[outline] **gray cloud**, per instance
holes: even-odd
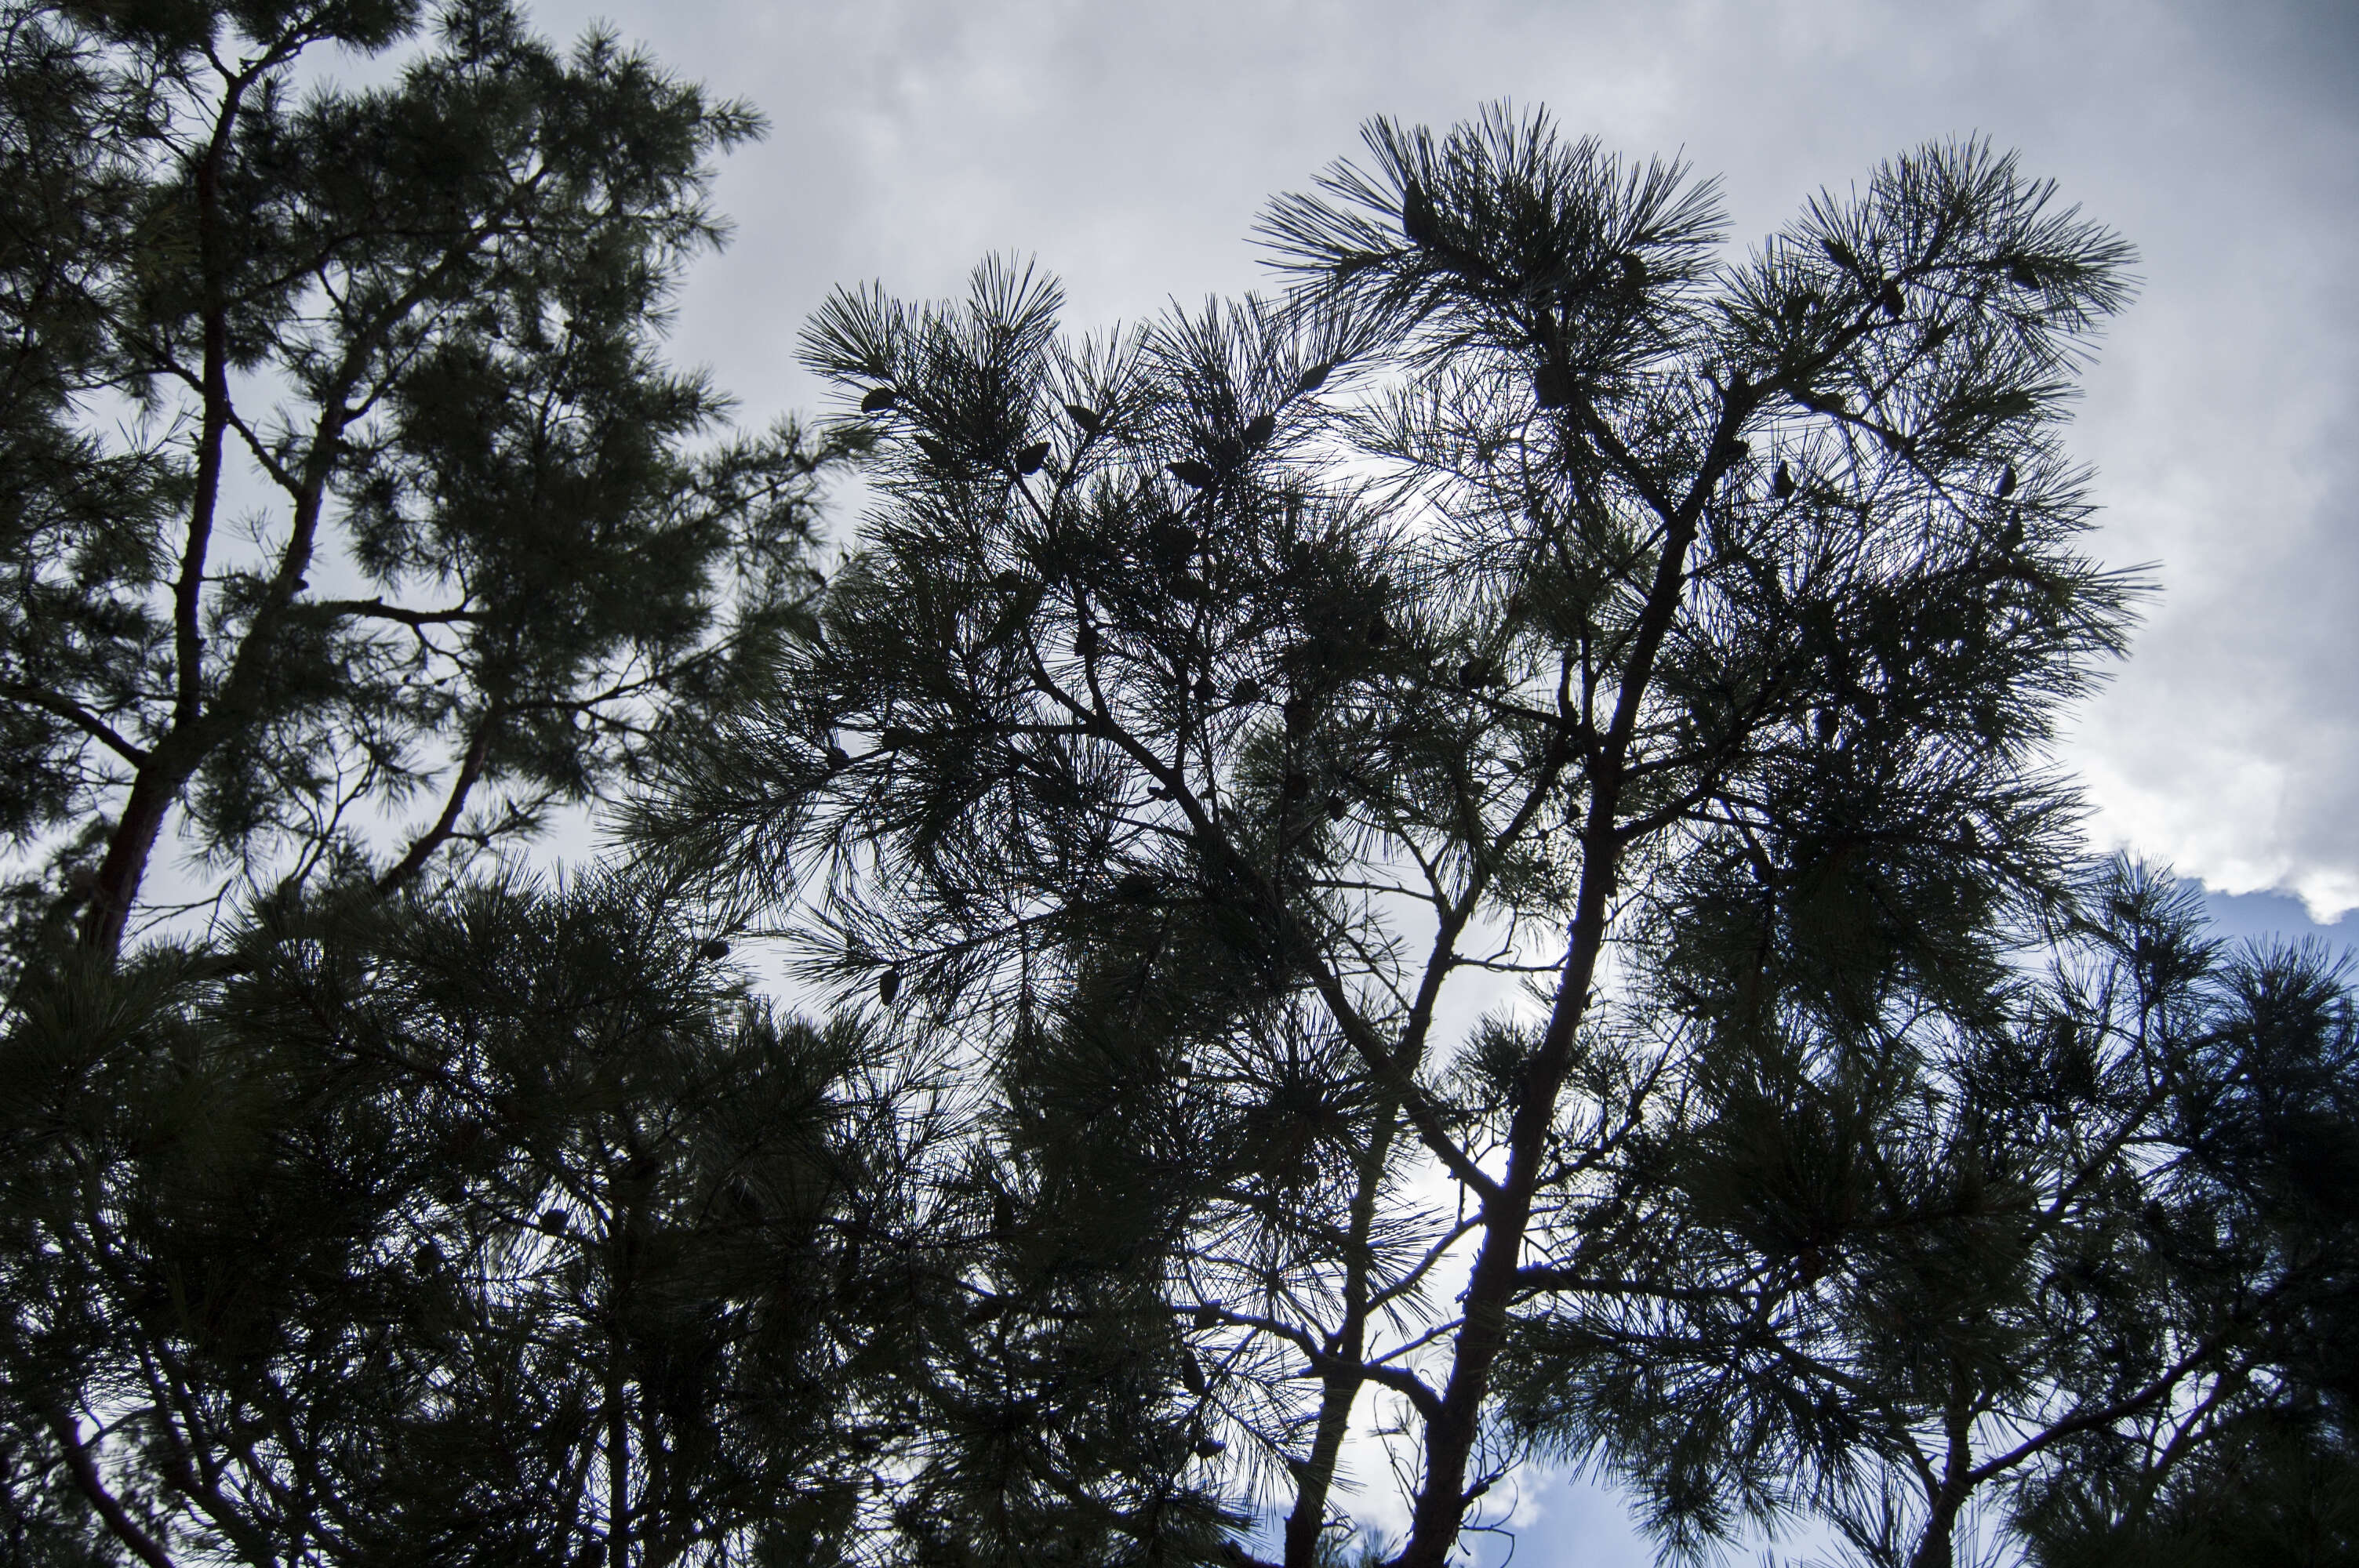
[[[1061,3],[664,5],[646,0],[598,11],[682,70],[763,107],[776,133],[728,164],[717,194],[741,227],[738,244],[701,269],[682,304],[679,344],[743,395],[753,416],[812,406],[818,392],[791,364],[795,330],[832,285],[876,277],[905,295],[950,294],[985,252],[1031,254],[1067,280],[1075,326],[1093,327],[1262,281],[1245,233],[1261,201],[1354,148],[1356,124],[1375,112],[1445,124],[1497,97],[1549,104],[1566,124],[1636,153],[1678,152],[1724,181],[1740,243],[1773,229],[1819,186],[1844,187],[1890,154],[1931,137],[1986,134],[2141,246],[2146,289],[2090,378],[2077,447],[2099,469],[2105,557],[2121,565],[2154,563],[2162,587],[2131,662],[2082,718],[2071,755],[2090,779],[2096,831],[2232,891],[2288,887],[2326,917],[2359,902],[2359,716],[2345,693],[2359,637],[2352,441],[2359,167],[2359,11],[2332,0],[2304,5],[2048,5],[2009,0],[1934,8],[1829,0],[1809,5],[1339,4],[1334,0],[1151,6]],[[543,25],[571,32],[591,13],[544,5]]]

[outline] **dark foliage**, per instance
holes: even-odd
[[[2047,760],[2060,714],[2122,647],[2136,583],[2084,556],[2086,484],[2060,445],[2073,375],[2126,292],[2127,249],[1979,143],[1921,148],[1733,257],[1712,187],[1499,111],[1441,136],[1393,125],[1262,224],[1288,289],[1074,342],[1049,279],[991,262],[959,303],[839,293],[802,343],[846,406],[831,430],[693,450],[722,403],[656,352],[679,265],[721,232],[701,202],[708,157],[756,127],[597,36],[563,58],[470,0],[390,87],[295,96],[288,69],[312,44],[386,49],[419,25],[407,5],[9,9],[3,510],[16,569],[0,664],[9,830],[48,869],[15,890],[0,1171],[0,1531],[27,1562],[1264,1565],[1247,1545],[1265,1523],[1287,1568],[1345,1562],[1357,1469],[1388,1454],[1412,1523],[1367,1559],[1440,1568],[1535,1453],[1600,1467],[1633,1490],[1666,1547],[1697,1555],[1799,1511],[1832,1519],[1863,1563],[1947,1566],[1975,1519],[2002,1522],[2042,1561],[2341,1561],[2351,1549],[2359,1137],[2348,977],[2320,952],[2221,949],[2166,876],[2082,860],[2073,790]],[[551,890],[451,854],[517,842],[555,802],[622,798],[639,866]],[[212,859],[213,929],[125,945],[168,827]],[[873,508],[832,582],[809,566],[809,506],[824,463],[866,455]],[[778,1017],[727,967],[734,943],[776,936],[832,1022]],[[245,545],[217,521],[241,464],[270,504]],[[430,821],[385,849],[384,829],[430,784]]]
[[[657,352],[669,294],[684,261],[723,234],[701,201],[711,156],[756,134],[760,123],[594,34],[569,56],[531,37],[502,0],[463,0],[436,12],[434,41],[381,89],[297,91],[291,73],[308,50],[379,50],[419,29],[415,5],[54,6],[16,0],[0,18],[0,92],[5,94],[0,294],[8,346],[0,387],[0,557],[7,562],[0,645],[0,818],[19,855],[49,865],[10,892],[15,953],[76,922],[86,946],[114,951],[139,905],[151,859],[177,838],[229,877],[198,894],[328,879],[407,883],[448,848],[493,847],[533,829],[550,804],[597,797],[636,771],[647,741],[762,679],[815,580],[804,559],[814,467],[832,453],[788,429],[691,450],[725,400]]]
[[[2070,907],[2071,792],[2041,762],[2057,711],[2120,643],[2129,584],[2074,553],[2087,507],[2055,434],[2077,357],[2124,293],[2125,250],[1981,146],[1926,148],[1736,262],[1723,261],[1711,189],[1500,113],[1441,138],[1378,123],[1373,163],[1272,206],[1264,229],[1296,285],[1283,301],[1216,304],[1100,341],[1063,341],[1052,283],[991,263],[962,304],[912,308],[873,289],[839,294],[808,330],[805,351],[878,437],[877,504],[777,697],[680,745],[636,831],[649,853],[798,940],[805,976],[848,997],[885,975],[905,1030],[951,1040],[994,1092],[981,1121],[997,1179],[1113,1247],[1087,1269],[1160,1299],[1190,1346],[1177,1370],[1220,1482],[1278,1515],[1293,1568],[1334,1556],[1353,1410],[1385,1400],[1419,1467],[1403,1564],[1438,1565],[1533,1434],[1496,1418],[1501,1354],[1568,1303],[1616,1290],[1626,1264],[1582,1239],[1639,1212],[1630,1173],[1713,1095],[1758,1127],[1821,1126],[1801,1204],[1841,1203],[1850,1145],[1904,1099],[1908,1007],[1980,1039],[2003,1019],[2021,946]],[[1771,1022],[1799,1009],[1861,1065],[1835,1087]],[[1468,1033],[1467,1016],[1521,979],[1525,1000]],[[1954,1160],[1936,1151],[1912,1183],[1933,1192]],[[1506,1386],[1524,1398],[1539,1363],[1510,1357]]]
[[[2221,1539],[2255,1546],[2271,1528],[2187,1502],[2238,1471],[2298,1478],[2315,1462],[2299,1434],[2318,1434],[2318,1346],[2294,1344],[2347,1286],[2350,1236],[2287,1228],[2274,1184],[2304,1145],[2250,1135],[2295,1098],[2321,1148],[2359,1137],[2359,1124],[2323,1086],[2347,1071],[2352,1002],[2338,970],[2316,952],[2227,953],[2203,940],[2190,894],[2119,864],[2082,888],[2044,975],[2010,975],[1970,1011],[1926,996],[1889,954],[1784,921],[1762,934],[1735,979],[1772,1000],[1734,1017],[1690,1009],[1698,1047],[1681,1060],[1669,1111],[1617,1152],[1609,1183],[1558,1237],[1571,1288],[1519,1323],[1505,1380],[1507,1419],[1547,1447],[1603,1468],[1636,1491],[1666,1544],[1696,1555],[1743,1524],[1808,1510],[1832,1517],[1867,1563],[1947,1564],[1960,1524],[2005,1503],[2064,1562],[2085,1551],[2129,1550],[2160,1495]],[[1818,982],[1831,961],[1851,971],[1833,1008]],[[1881,980],[1866,1028],[1852,1000]],[[1665,945],[1676,947],[1690,919],[1676,912]]]
[[[818,1560],[846,1552],[881,1509],[870,1489],[900,1438],[883,1385],[923,1338],[940,1265],[897,1273],[858,1266],[862,1243],[888,1255],[923,1155],[924,1123],[859,1029],[771,1019],[652,902],[603,881],[556,892],[480,886],[426,903],[280,909],[237,941],[201,954],[155,950],[114,971],[91,960],[28,999],[0,1059],[12,1093],[0,1199],[16,1234],[4,1258],[8,1443],[53,1494],[80,1480],[52,1533],[87,1541],[84,1502],[120,1513],[114,1534],[138,1552],[261,1563],[735,1562],[755,1546]]]

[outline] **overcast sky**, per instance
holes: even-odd
[[[2359,319],[2359,4],[775,4],[775,0],[567,3],[537,7],[542,27],[566,35],[602,16],[677,69],[761,107],[774,134],[726,163],[717,197],[740,227],[734,248],[700,266],[682,302],[677,343],[761,416],[814,406],[819,392],[791,362],[797,327],[833,285],[875,278],[903,296],[951,295],[985,253],[1034,254],[1066,281],[1075,327],[1094,328],[1262,280],[1247,230],[1269,193],[1303,187],[1378,112],[1445,126],[1494,98],[1549,105],[1567,127],[1635,154],[1678,153],[1723,178],[1739,243],[1773,230],[1815,189],[1848,186],[1880,159],[1930,138],[1984,133],[2139,246],[2144,289],[2090,378],[2074,446],[2098,470],[2107,559],[2157,565],[2163,587],[2128,665],[2083,716],[2072,750],[2097,807],[2094,830],[2231,892],[2285,889],[2328,920],[2359,901],[2359,712],[2352,670],[2359,644],[2359,443],[2353,440]]]
[[[817,407],[820,391],[792,362],[797,328],[832,286],[875,278],[905,297],[952,295],[985,253],[1032,254],[1065,280],[1078,330],[1260,283],[1249,225],[1270,193],[1304,187],[1376,113],[1447,126],[1494,98],[1549,106],[1566,128],[1636,155],[1680,153],[1724,182],[1739,245],[1774,230],[1815,189],[1860,180],[1876,161],[1930,139],[1983,133],[2140,247],[2143,289],[2090,376],[2073,447],[2096,470],[2106,560],[2154,566],[2162,586],[2127,665],[2081,717],[2069,758],[2087,778],[2100,842],[2125,844],[2226,892],[2289,892],[2324,920],[2359,903],[2359,0],[2193,4],[2069,3],[1433,4],[1402,0],[1169,4],[794,4],[770,0],[542,2],[539,25],[566,36],[601,16],[676,69],[765,111],[774,133],[725,164],[716,197],[739,227],[732,250],[700,265],[682,301],[676,346],[740,395],[749,418]],[[1555,1501],[1525,1547],[1543,1563],[1645,1561],[1593,1533],[1588,1503]],[[2302,926],[2299,904],[2263,898],[2220,905],[2245,927]]]

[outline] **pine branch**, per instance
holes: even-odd
[[[44,1411],[44,1419],[66,1453],[70,1471],[78,1488],[108,1525],[109,1530],[149,1568],[174,1568],[173,1561],[159,1542],[131,1518],[119,1500],[107,1489],[87,1446],[77,1436],[74,1421],[62,1410],[53,1406]]]
[[[505,709],[496,703],[487,708],[477,722],[437,819],[374,884],[380,896],[397,892],[418,875],[437,850],[457,835],[457,824],[470,793],[484,773],[490,747],[505,715]]]
[[[121,757],[136,765],[145,765],[150,753],[128,741],[105,721],[69,697],[19,682],[0,682],[0,696],[22,702],[64,719],[100,741]]]

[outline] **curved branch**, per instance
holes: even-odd
[[[430,828],[413,842],[402,858],[375,881],[375,888],[380,895],[394,892],[418,874],[436,850],[456,835],[458,820],[469,793],[483,774],[490,742],[505,710],[496,706],[487,710],[479,721],[438,819]]]
[[[78,1438],[72,1420],[64,1411],[52,1405],[43,1410],[43,1418],[63,1447],[75,1484],[119,1540],[151,1568],[176,1568],[171,1558],[158,1542],[132,1519],[122,1504],[105,1487],[88,1447]]]
[[[103,719],[69,698],[17,682],[0,683],[0,695],[60,717],[96,739],[134,765],[142,765],[148,760],[148,752],[127,740]]]

